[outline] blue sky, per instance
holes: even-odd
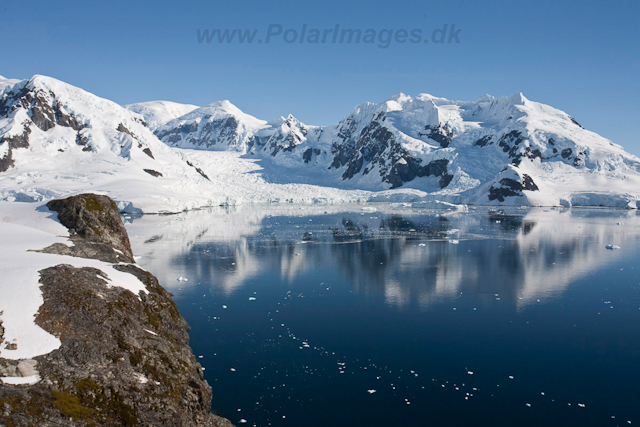
[[[336,122],[358,104],[366,101],[381,102],[399,91],[412,95],[424,92],[452,99],[472,100],[486,93],[499,96],[522,92],[529,98],[567,111],[586,127],[640,155],[640,1],[461,1],[315,1],[187,1],[175,2],[135,0],[106,2],[3,0],[0,4],[0,35],[3,41],[0,74],[12,78],[27,78],[34,74],[50,75],[122,104],[159,99],[202,105],[226,98],[248,113],[267,120],[290,112],[305,123],[322,125]],[[239,44],[197,43],[197,29],[257,29],[260,38],[271,23],[299,31],[304,23],[310,28],[327,29],[337,24],[346,29],[420,29],[427,35],[446,24],[460,28],[459,43],[392,43],[386,50],[370,44],[288,44],[277,38],[270,43]]]

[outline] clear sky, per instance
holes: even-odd
[[[321,125],[334,123],[364,101],[380,102],[401,91],[410,95],[427,93],[452,99],[471,100],[485,94],[501,96],[522,92],[530,99],[552,105],[573,115],[582,125],[624,146],[629,151],[640,156],[640,1],[491,0],[385,1],[205,1],[117,0],[103,1],[1,0],[0,5],[0,35],[2,42],[0,76],[23,79],[37,73],[52,76],[122,104],[159,99],[202,105],[226,98],[243,110],[264,120],[291,113],[305,123]],[[339,24],[341,28],[382,30],[421,29],[429,39],[433,30],[447,24],[459,30],[459,43],[392,43],[386,48],[364,43],[285,43],[280,35],[268,43],[198,43],[197,30],[230,29],[257,30],[257,39],[265,36],[271,23],[301,33],[302,26],[324,30]]]

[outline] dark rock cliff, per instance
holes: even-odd
[[[42,379],[38,384],[28,386],[0,385],[0,426],[198,426],[233,427],[229,421],[211,413],[211,388],[204,379],[202,369],[189,346],[188,325],[180,315],[168,292],[161,287],[153,275],[135,265],[128,238],[114,203],[108,197],[88,194],[50,202],[48,206],[58,213],[60,221],[71,230],[73,247],[58,244],[45,248],[43,252],[97,259],[114,264],[114,268],[137,277],[145,285],[148,292],[135,295],[129,290],[108,284],[108,276],[103,271],[88,267],[80,268],[63,264],[50,267],[39,272],[44,302],[36,317],[37,324],[60,339],[62,344],[58,350],[28,361],[15,361],[0,359],[0,373],[16,376],[30,374],[36,369]]]

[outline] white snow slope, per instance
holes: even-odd
[[[90,191],[110,195],[122,210],[144,212],[174,212],[214,205],[249,203],[334,203],[376,201],[398,201],[413,202],[441,200],[457,203],[527,205],[598,205],[636,208],[640,193],[640,160],[607,140],[582,128],[566,113],[526,99],[522,94],[496,99],[487,95],[471,102],[452,101],[423,94],[413,98],[400,93],[382,104],[363,103],[336,125],[324,127],[303,125],[291,115],[266,122],[244,113],[227,100],[200,107],[161,101],[129,105],[129,109],[44,75],[21,81],[0,79],[0,201],[38,201]]]
[[[195,105],[185,104],[181,104],[169,101],[148,101],[150,102],[145,102],[126,105],[124,107],[143,116],[148,126],[152,131],[172,120],[185,115],[199,107]]]

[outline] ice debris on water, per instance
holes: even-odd
[[[620,248],[620,246],[613,244],[608,244],[607,246],[606,244],[606,249],[611,250],[621,249]]]
[[[179,282],[187,282],[188,280],[189,279],[181,276],[176,280]]]
[[[250,301],[254,301],[257,299],[254,297],[249,297],[248,300]]]
[[[366,391],[370,394],[376,393],[377,390],[373,389],[370,389]]]
[[[455,245],[459,244],[459,240],[455,239],[451,239],[450,241],[449,239],[449,243],[453,244],[457,244]]]

